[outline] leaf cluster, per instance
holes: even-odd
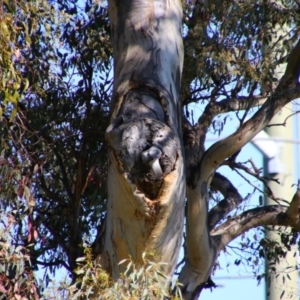
[[[13,233],[16,237],[15,245],[24,247],[34,244],[30,251],[32,269],[45,268],[47,272],[54,273],[57,268],[63,267],[75,276],[76,259],[83,254],[78,245],[85,241],[92,242],[104,216],[106,203],[107,156],[104,141],[104,132],[108,125],[108,108],[112,84],[111,71],[111,47],[108,26],[108,19],[106,9],[87,0],[84,7],[74,1],[57,1],[43,6],[27,7],[28,11],[16,10],[12,16],[14,23],[22,18],[24,33],[18,41],[20,48],[19,57],[13,61],[13,68],[20,70],[20,77],[27,82],[27,88],[21,92],[18,101],[18,112],[13,119],[12,110],[8,108],[4,110],[0,121],[1,149],[0,189],[1,193],[0,210],[14,216],[15,220]]]
[[[30,249],[16,244],[12,235],[13,229],[13,225],[16,221],[12,215],[2,213],[1,218],[2,222],[0,232],[0,300],[13,299],[21,300],[39,299],[39,292],[36,283],[30,260]]]
[[[167,284],[170,280],[166,276],[163,271],[164,263],[158,263],[150,261],[146,257],[146,253],[143,254],[144,264],[140,266],[136,264],[130,259],[126,259],[120,262],[120,264],[126,264],[126,270],[116,282],[111,281],[108,274],[103,270],[99,264],[95,263],[91,254],[91,249],[85,248],[84,250],[85,256],[77,259],[79,266],[76,271],[79,276],[76,283],[68,288],[69,294],[69,299],[75,300],[78,299],[97,299],[100,294],[101,299],[143,299],[147,300],[154,299],[164,299],[177,300],[182,299],[178,283],[175,284],[175,292],[173,296]]]
[[[27,51],[32,47],[32,43],[35,38],[35,33],[41,28],[41,24],[46,22],[53,12],[46,1],[27,1],[22,0],[18,1],[1,1],[0,8],[0,45],[1,49],[0,66],[0,117],[4,111],[13,119],[17,112],[18,103],[22,95],[29,88],[29,79],[24,74],[25,62],[22,53]]]
[[[276,67],[280,64],[286,62],[293,43],[299,38],[299,18],[298,7],[294,1],[286,1],[274,2],[266,1],[262,2],[248,1],[209,1],[204,3],[195,1],[185,5],[184,25],[185,31],[184,44],[185,52],[182,85],[182,100],[184,105],[193,102],[230,98],[245,94],[249,95],[268,94],[272,88],[272,84],[278,80],[274,75]]]

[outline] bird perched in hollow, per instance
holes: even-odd
[[[142,152],[141,155],[142,160],[144,164],[146,164],[150,166],[154,173],[157,178],[163,175],[163,173],[159,162],[159,158],[162,156],[162,152],[158,147],[154,146],[153,146],[148,149]]]

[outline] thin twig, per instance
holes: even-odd
[[[283,123],[276,123],[267,125],[266,127],[279,126],[286,126],[286,123],[289,118],[299,113],[300,111],[300,110],[299,110],[295,112],[286,117]]]

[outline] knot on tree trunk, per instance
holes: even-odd
[[[119,163],[119,171],[125,173],[128,180],[132,183],[136,184],[137,188],[145,194],[150,199],[155,199],[158,195],[163,182],[164,176],[170,173],[174,168],[178,153],[178,139],[172,129],[166,123],[167,117],[157,96],[152,91],[137,89],[129,91],[125,96],[123,103],[118,114],[106,131],[106,138],[114,153]]]

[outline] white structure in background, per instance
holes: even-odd
[[[284,108],[271,120],[270,124],[286,124],[283,126],[272,126],[265,129],[268,132],[262,131],[253,139],[252,143],[263,153],[264,157],[265,175],[272,179],[278,180],[278,182],[270,180],[268,185],[276,197],[281,200],[275,201],[268,197],[264,198],[267,205],[280,205],[280,203],[287,205],[281,199],[291,202],[295,188],[292,186],[296,183],[295,176],[295,170],[298,166],[298,158],[294,156],[295,145],[298,141],[294,139],[294,128],[293,124],[294,118],[289,118],[292,114],[292,105],[290,104]],[[293,255],[297,251],[294,247],[285,257],[280,258],[280,263],[276,264],[276,273],[270,270],[267,263],[266,267],[268,284],[266,286],[266,298],[269,300],[277,300],[298,299],[298,272],[296,268],[298,258]],[[279,234],[271,230],[266,230],[266,237],[271,240],[281,243]],[[282,232],[284,232],[283,228],[277,227]],[[296,127],[296,132],[299,130]]]
[[[280,147],[281,142],[278,142],[271,138],[265,131],[260,131],[251,142],[259,151],[261,151],[264,156],[264,158],[267,158],[267,168],[268,168],[267,172],[270,174],[275,174],[282,173],[284,170],[284,166],[280,160],[279,153],[280,155]]]

